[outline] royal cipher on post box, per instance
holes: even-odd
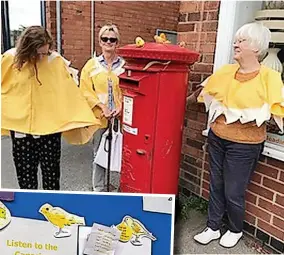
[[[120,187],[121,192],[144,193],[167,194],[178,194],[178,186],[180,161],[182,141],[182,135],[184,120],[189,73],[189,66],[198,60],[199,54],[177,45],[153,43],[145,43],[144,47],[139,48],[135,45],[127,45],[118,49],[118,54],[126,60],[125,71],[120,77],[120,88],[122,89],[123,99],[122,123],[124,136]]]

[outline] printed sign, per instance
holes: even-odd
[[[15,191],[13,200],[0,202],[0,240],[1,254],[10,255],[123,255],[171,255],[173,250],[172,230],[174,205],[172,204],[172,213],[166,214],[158,211],[168,211],[168,208],[161,208],[156,211],[153,205],[154,201],[151,201],[150,211],[142,210],[149,207],[149,199],[148,205],[144,206],[146,195],[121,195],[110,193],[105,194],[65,192]],[[163,195],[149,195],[157,198],[154,202],[162,205],[169,196]],[[174,201],[174,196],[172,196],[172,202]]]
[[[124,102],[123,107],[123,123],[127,124],[131,126],[132,126],[133,110],[133,98],[125,96],[123,98]]]

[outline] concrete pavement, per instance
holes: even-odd
[[[242,238],[237,246],[231,249],[222,248],[218,243],[218,241],[212,241],[209,245],[205,246],[197,244],[193,239],[193,236],[204,228],[206,221],[206,216],[194,211],[190,213],[188,220],[179,219],[175,227],[175,254],[244,254],[258,254],[257,249],[252,248],[251,241],[245,237]],[[88,144],[83,146],[71,146],[62,141],[62,154],[61,167],[62,171],[61,186],[62,190],[92,191],[92,184],[91,180],[92,176],[91,164],[92,160],[92,144]],[[1,154],[2,158],[1,165],[1,170],[2,188],[18,188],[11,152],[11,142],[9,137],[2,137],[1,142]],[[111,179],[112,184],[117,187],[118,183],[118,175],[113,175]],[[42,178],[39,175],[39,180]]]

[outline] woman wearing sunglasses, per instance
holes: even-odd
[[[122,105],[122,97],[119,85],[119,75],[124,72],[123,65],[124,67],[124,60],[116,54],[116,49],[120,40],[120,35],[116,25],[104,25],[99,32],[99,42],[102,52],[101,56],[95,56],[87,62],[83,68],[81,73],[80,86],[96,117],[101,119],[101,126],[94,136],[94,158],[95,158],[101,138],[107,127],[109,119],[117,117],[120,114]],[[93,190],[99,192],[104,191],[105,187],[105,169],[97,164],[93,160]]]
[[[57,53],[51,50],[53,42],[52,37],[46,29],[40,26],[31,26],[24,31],[18,40],[17,47],[9,50],[2,55],[1,64],[2,77],[1,84],[2,116],[2,122],[1,127],[2,135],[11,135],[12,141],[12,153],[17,175],[18,182],[21,189],[38,189],[38,165],[40,164],[42,172],[43,189],[48,190],[60,190],[60,184],[61,135],[71,137],[70,132],[75,131],[80,128],[88,126],[95,126],[100,123],[94,116],[76,83],[76,70],[69,66],[69,62]],[[68,140],[71,144],[73,140]]]

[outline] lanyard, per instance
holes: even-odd
[[[108,107],[110,110],[111,112],[114,108],[114,104],[113,93],[113,83],[110,77],[109,76],[107,80],[108,82]]]

